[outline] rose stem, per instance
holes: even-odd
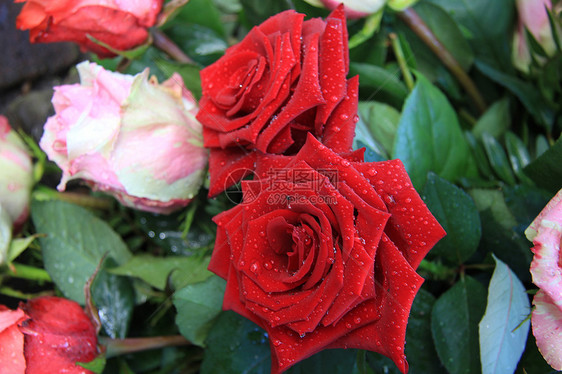
[[[109,199],[92,196],[81,193],[71,192],[60,192],[47,188],[38,188],[33,194],[34,198],[38,200],[50,200],[54,199],[73,203],[88,208],[108,210],[112,208],[112,201]]]
[[[414,82],[413,77],[410,70],[409,70],[407,62],[399,41],[397,35],[394,33],[390,33],[389,37],[391,41],[391,45],[392,45],[395,56],[396,57],[407,87],[411,92],[414,87]]]
[[[159,29],[151,29],[151,33],[153,38],[153,42],[154,46],[168,54],[172,58],[181,63],[194,63],[173,41]]]
[[[171,346],[180,346],[191,345],[191,343],[182,336],[178,335],[173,336],[146,337],[140,338],[113,339],[106,337],[99,337],[100,344],[106,346],[106,357],[108,358],[124,354],[132,353],[146,350],[166,347]]]
[[[12,263],[8,274],[10,277],[24,279],[39,281],[52,282],[51,278],[47,272],[43,269],[21,264],[16,263]]]
[[[431,30],[413,9],[409,8],[398,13],[401,20],[413,30],[416,34],[437,56],[456,78],[466,91],[476,106],[480,113],[486,112],[486,104],[482,96],[474,83],[453,56],[437,38]]]

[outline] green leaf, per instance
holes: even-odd
[[[200,370],[201,374],[221,374],[226,373],[257,374],[269,374],[271,364],[270,351],[267,337],[264,331],[252,322],[231,311],[227,311],[219,315],[208,336],[206,343],[207,347]]]
[[[129,327],[135,303],[135,294],[134,289],[129,279],[111,274],[101,270],[97,275],[92,286],[92,295],[94,303],[98,310],[101,322],[104,330],[109,337],[121,339],[126,338]]]
[[[415,188],[421,188],[426,180],[427,173],[431,171],[448,180],[454,181],[463,176],[468,176],[476,173],[476,167],[467,143],[461,131],[455,111],[441,92],[422,76],[418,76],[417,84],[405,103],[396,134],[392,157],[402,160]]]
[[[548,129],[552,128],[552,125],[554,121],[554,112],[552,110],[541,96],[540,92],[531,83],[523,81],[513,76],[504,73],[484,63],[477,61],[476,64],[479,70],[489,78],[511,91],[521,102],[525,107],[533,116],[536,121],[544,126]]]
[[[106,359],[104,354],[101,354],[98,356],[93,360],[89,362],[77,362],[76,364],[80,366],[97,374],[101,374],[104,370],[106,363]]]
[[[484,178],[490,179],[494,178],[493,172],[490,166],[488,158],[482,145],[475,137],[471,132],[465,131],[464,135],[471,150],[479,171]]]
[[[475,126],[473,127],[472,132],[476,138],[481,138],[484,132],[485,132],[496,138],[498,138],[504,134],[511,124],[511,118],[509,110],[509,100],[505,98],[492,104],[488,109],[478,120]]]
[[[183,64],[169,61],[158,57],[154,57],[153,63],[157,66],[160,71],[164,72],[165,75],[169,77],[175,72],[176,72],[181,76],[186,87],[194,96],[197,100],[201,98],[201,92],[202,92],[199,73],[200,69],[197,66],[189,64]]]
[[[390,155],[392,151],[395,136],[400,118],[400,113],[392,107],[386,104],[373,101],[368,102],[359,102],[358,112],[361,118],[376,141],[381,144],[384,149],[386,155]]]
[[[135,277],[139,278],[154,287],[163,291],[166,287],[168,279],[171,273],[182,273],[175,278],[179,284],[184,284],[202,282],[213,274],[207,270],[210,257],[199,258],[194,256],[190,257],[171,256],[167,257],[157,257],[146,254],[142,254],[133,257],[126,263],[118,267],[106,270],[113,274]]]
[[[363,147],[367,148],[366,149],[365,156],[365,162],[369,162],[387,160],[388,158],[383,149],[382,145],[375,140],[369,130],[367,126],[361,117],[360,118],[356,125],[355,131],[355,135],[353,143],[353,149],[359,149]]]
[[[215,319],[221,311],[221,307],[226,284],[224,280],[217,276],[212,276],[203,282],[189,285],[175,292],[173,299],[174,305],[177,311],[176,319],[176,323],[182,335],[193,343],[200,346],[204,346],[204,342]]]
[[[166,26],[171,26],[179,24],[195,24],[204,26],[215,31],[219,35],[225,35],[223,23],[221,19],[221,15],[216,6],[212,0],[191,0],[184,6],[183,6],[177,15],[172,21],[167,23]]]
[[[526,166],[531,162],[530,156],[528,151],[521,139],[518,138],[513,132],[507,131],[505,135],[505,140],[508,156],[511,166],[517,177],[521,182],[528,184],[532,184],[528,176],[524,174],[523,169]]]
[[[562,137],[555,142],[556,143],[535,160],[528,165],[523,169],[525,174],[531,178],[535,183],[538,186],[548,190],[554,193],[558,191],[562,185],[562,169],[560,165],[562,161]]]
[[[428,0],[432,3],[440,6],[447,11],[462,29],[478,60],[484,61],[497,69],[508,71],[512,69],[511,62],[511,50],[510,52],[512,30],[515,10],[513,0],[497,0],[493,2],[486,0],[455,1],[445,0]]]
[[[398,78],[400,70],[398,69],[393,73],[381,67],[368,64],[350,62],[350,76],[359,75],[360,85],[362,93],[369,89],[368,99],[387,102],[397,108],[401,107],[408,94],[408,90],[404,84]]]
[[[0,265],[4,264],[5,262],[9,261],[9,253],[12,236],[12,221],[6,209],[0,204]]]
[[[484,132],[482,135],[482,142],[487,155],[491,166],[497,176],[506,183],[510,185],[515,185],[515,178],[511,168],[505,152],[503,148],[495,138],[488,133]]]
[[[225,40],[213,30],[204,26],[193,24],[176,24],[166,31],[167,35],[190,57],[196,62],[205,66],[214,62],[223,55],[227,45]]]
[[[285,10],[293,8],[292,0],[239,0],[242,6],[246,16],[251,25],[258,25],[260,24],[270,17]]]
[[[469,276],[465,276],[450,289],[440,296],[434,305],[431,316],[431,329],[437,352],[440,359],[450,374],[469,374],[479,372],[480,368],[479,362],[478,323],[482,317],[486,300],[486,290],[480,283]]]
[[[465,192],[453,184],[443,179],[432,173],[430,173],[426,184],[423,190],[423,194],[424,200],[430,210],[448,234],[430,251],[431,256],[440,256],[450,262],[459,265],[463,263],[476,251],[481,235],[481,226],[479,214],[471,197]]]
[[[38,233],[43,233],[48,235],[39,239],[42,250],[45,268],[55,283],[66,297],[84,304],[84,286],[89,277],[93,274],[97,266],[105,254],[119,264],[123,264],[131,258],[131,254],[122,240],[106,223],[85,209],[75,205],[56,200],[50,201],[33,201],[31,211],[32,219]]]
[[[357,350],[351,349],[338,349],[334,350],[324,350],[298,363],[285,372],[288,374],[302,374],[319,373],[342,374],[348,374],[356,361]]]
[[[489,284],[486,311],[479,325],[480,353],[482,369],[482,374],[498,374],[502,373],[509,374],[513,373],[524,350],[530,324],[527,318],[530,313],[530,303],[523,285],[512,271],[500,260],[495,257],[496,267]]]

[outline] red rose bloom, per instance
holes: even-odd
[[[164,0],[118,1],[114,0],[104,1],[80,0],[15,0],[15,2],[26,2],[16,21],[17,28],[23,30],[30,30],[30,41],[34,43],[39,42],[43,43],[65,41],[73,41],[80,45],[83,51],[91,51],[102,57],[111,57],[115,54],[90,40],[89,35],[117,50],[126,50],[131,49],[145,42],[148,36],[147,28],[153,26]]]
[[[0,370],[0,374],[48,374],[57,373],[84,374],[92,372],[76,364],[76,362],[90,362],[98,355],[97,346],[97,335],[95,327],[79,305],[73,301],[57,297],[40,297],[21,304],[17,310],[13,311],[0,305]]]
[[[255,181],[242,181],[244,199],[242,203],[215,217],[218,229],[215,247],[209,269],[227,280],[223,308],[233,310],[253,321],[268,332],[272,353],[272,373],[281,372],[297,362],[325,348],[359,348],[379,352],[391,358],[402,372],[408,371],[403,350],[406,326],[412,302],[423,280],[415,270],[425,255],[445,233],[416,192],[400,160],[371,163],[362,163],[362,152],[355,152],[341,157],[309,135],[306,143],[296,156],[258,155]]]
[[[277,14],[251,30],[241,42],[229,48],[221,59],[201,71],[202,87],[203,94],[197,119],[203,124],[204,145],[210,148],[210,170],[211,182],[209,195],[214,196],[242,178],[246,172],[252,171],[256,156],[255,150],[273,154],[293,154],[304,144],[308,131],[336,152],[350,152],[356,123],[358,78],[345,79],[349,69],[346,22],[342,6],[333,12],[326,20],[314,19],[303,21],[304,15],[290,10]]]

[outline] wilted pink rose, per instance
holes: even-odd
[[[78,65],[81,83],[56,87],[52,102],[57,113],[48,119],[40,145],[47,154],[64,172],[58,188],[64,191],[67,181],[78,178],[86,180],[93,188],[111,194],[127,206],[158,213],[168,213],[187,205],[198,191],[204,175],[208,155],[202,144],[202,127],[195,118],[197,108],[194,98],[184,86],[181,78],[177,73],[160,85],[154,77],[148,79],[148,70],[135,76],[109,72],[94,63],[85,62]]]
[[[556,370],[562,370],[562,265],[560,261],[561,255],[560,245],[562,236],[562,190],[560,190],[525,231],[527,238],[532,241],[534,245],[532,249],[534,256],[530,269],[534,284],[540,288],[534,298],[533,303],[535,307],[531,317],[532,328],[539,350],[547,362]]]
[[[556,45],[552,34],[552,30],[546,9],[552,9],[551,0],[517,0],[516,3],[519,19],[513,40],[513,63],[516,68],[524,72],[528,72],[531,59],[529,46],[527,40],[525,29],[527,29],[549,56],[553,55],[556,50]],[[560,11],[558,8],[555,13]]]
[[[28,216],[30,192],[33,183],[31,158],[24,143],[15,131],[10,126],[6,117],[0,115],[0,205],[6,209],[16,229],[21,226]]]
[[[15,2],[25,2],[16,24],[18,29],[30,30],[30,42],[48,42],[71,41],[75,42],[81,46],[82,50],[92,51],[102,57],[114,56],[112,52],[89,39],[88,35],[118,50],[128,50],[145,42],[148,37],[147,29],[155,24],[156,18],[162,7],[163,0],[143,0],[129,1],[107,0],[15,0]]]
[[[0,374],[50,374],[55,373],[84,374],[93,373],[76,364],[78,362],[91,362],[98,354],[96,328],[81,308],[76,302],[62,298],[49,296],[36,298],[21,304],[17,310],[11,310],[0,304]]]

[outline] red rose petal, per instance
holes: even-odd
[[[409,177],[400,159],[391,161],[371,163],[357,163],[353,165],[368,178],[369,178],[377,191],[383,199],[389,211],[392,215],[385,231],[415,270],[428,252],[446,233],[428,209],[423,201],[412,185]]]
[[[355,125],[358,119],[357,114],[357,108],[358,102],[357,100],[359,84],[358,75],[348,80],[347,85],[347,94],[344,99],[339,104],[329,118],[324,130],[322,140],[323,144],[337,153],[349,152],[352,147],[353,139],[355,135]]]
[[[65,299],[56,297],[40,297],[29,301],[20,306],[30,318],[22,323],[20,328],[24,335],[24,353],[27,364],[26,373],[33,374],[69,373],[93,373],[75,364],[78,362],[89,362],[97,356],[97,336],[95,328],[78,303]]]
[[[0,374],[24,374],[26,366],[25,360],[23,352],[24,346],[24,337],[17,324],[20,323],[28,317],[21,309],[11,310],[0,304]]]
[[[254,168],[254,164],[256,156],[256,153],[248,153],[243,149],[236,148],[222,149],[214,148],[210,150],[209,167],[211,178],[209,192],[209,197],[213,197],[221,192],[237,183],[241,179],[250,174]]]

